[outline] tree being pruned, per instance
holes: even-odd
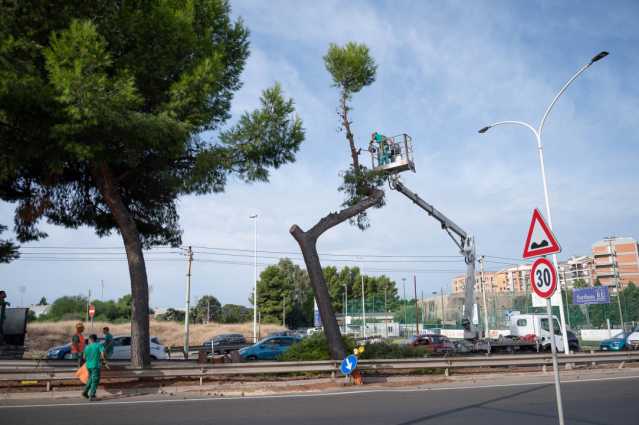
[[[342,173],[343,181],[339,189],[346,196],[340,211],[330,213],[319,220],[316,224],[305,231],[295,224],[290,228],[290,232],[300,246],[317,303],[325,333],[327,337],[332,359],[342,359],[346,353],[334,312],[316,246],[318,239],[328,230],[344,222],[348,221],[363,230],[369,226],[367,210],[371,208],[381,208],[384,204],[384,192],[381,188],[385,181],[383,175],[362,165],[359,160],[360,149],[357,147],[352,129],[351,113],[352,109],[351,102],[353,95],[374,82],[377,68],[367,46],[351,42],[343,46],[331,44],[324,58],[325,65],[333,80],[333,86],[339,90],[338,115],[340,122],[340,129],[344,132],[351,159],[350,167]]]
[[[41,220],[71,228],[93,226],[98,236],[120,233],[126,250],[132,295],[132,365],[139,368],[149,364],[149,321],[148,284],[143,249],[159,245],[180,246],[181,238],[176,201],[182,195],[222,192],[230,175],[247,182],[268,181],[269,170],[291,162],[305,136],[301,121],[294,113],[293,100],[285,98],[279,84],[263,91],[259,109],[245,113],[233,127],[222,128],[229,119],[233,95],[241,86],[240,76],[249,53],[248,31],[241,20],[232,21],[227,0],[159,1],[131,2],[95,0],[26,0],[0,2],[0,199],[15,203],[15,230],[19,241],[33,241],[47,236],[39,227]]]

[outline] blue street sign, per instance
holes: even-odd
[[[575,288],[573,291],[573,304],[577,305],[600,304],[610,304],[609,288],[606,286],[594,286],[596,287],[582,288]]]
[[[348,355],[342,362],[340,366],[340,370],[342,374],[346,375],[350,375],[356,368],[358,360],[356,356],[354,355]]]

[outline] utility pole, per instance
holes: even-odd
[[[206,324],[209,324],[210,316],[210,300],[211,299],[207,298],[207,313]]]
[[[253,342],[256,343],[257,341],[257,219],[259,215],[255,214],[248,217],[254,220],[254,277],[253,282],[254,286],[253,291]]]
[[[568,300],[568,287],[566,277],[566,270],[565,270],[568,265],[567,261],[564,265],[562,272],[564,284],[565,292],[565,298],[566,318],[568,323],[568,327],[571,328],[570,313],[569,308],[570,306]],[[561,291],[561,284],[560,286],[559,285]]]
[[[387,314],[388,313],[387,306],[387,287],[385,284],[384,289],[384,315],[385,335],[387,339],[388,337],[388,333]]]
[[[90,319],[89,316],[89,310],[91,302],[91,291],[89,288],[88,293],[87,303],[86,312],[86,319],[87,323]]]
[[[441,324],[443,327],[445,318],[444,299],[443,288],[440,288],[441,298],[442,316],[442,322]]]
[[[484,271],[484,255],[482,255],[479,260],[480,266],[480,278],[482,294],[483,301],[484,319],[484,327],[485,333],[484,338],[488,338],[489,333],[488,314],[486,296],[485,286]]]
[[[104,301],[104,282],[105,281],[101,280],[101,300]]]
[[[416,286],[416,275],[414,272],[413,277],[414,288],[415,306],[415,317],[416,331],[416,335],[419,335],[419,312],[417,295]]]
[[[286,302],[286,297],[287,296],[283,295],[283,311],[282,326],[285,327],[286,327],[285,318],[286,320],[286,307],[285,300]]]
[[[613,276],[615,280],[615,285],[617,292],[617,296],[618,306],[620,318],[620,328],[623,332],[624,327],[624,323],[622,310],[620,298],[621,298],[621,290],[619,282],[619,278],[617,268],[617,263],[616,250],[612,244],[614,237],[608,237],[609,249],[613,272]]]
[[[406,279],[404,276],[402,279],[403,284],[403,288],[404,314],[404,330],[406,330],[407,320],[407,311],[406,292],[406,286],[405,288]]]
[[[363,268],[362,266],[361,279],[361,289],[362,297],[361,295],[362,309],[363,333],[363,337],[365,341],[366,338],[366,323],[365,302],[364,281]]]
[[[347,327],[348,307],[348,288],[347,284],[344,284],[345,290],[345,295],[344,314],[344,333],[346,334],[348,329]]]
[[[193,247],[189,246],[187,252],[188,267],[187,270],[187,283],[186,288],[185,309],[184,336],[184,355],[186,359],[188,359],[189,347],[189,327],[190,305],[191,279],[191,270],[192,266],[193,254],[192,248]]]

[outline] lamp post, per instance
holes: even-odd
[[[602,51],[596,55],[587,63],[582,66],[564,85],[554,98],[546,110],[537,128],[525,122],[519,121],[505,121],[497,122],[482,128],[478,132],[482,134],[487,132],[491,128],[501,125],[515,125],[522,126],[530,130],[534,134],[537,144],[539,158],[543,185],[547,219],[548,223],[552,231],[552,221],[547,183],[544,162],[542,142],[541,138],[544,125],[549,114],[560,97],[577,77],[578,77],[594,63],[602,59],[608,55],[608,52]],[[566,323],[562,297],[558,296],[561,325],[563,329],[562,336],[565,354],[569,354],[569,350],[566,329]],[[558,271],[558,263],[556,254],[553,254],[553,264]]]
[[[253,342],[256,343],[257,341],[257,222],[258,214],[253,214],[249,218],[254,220],[254,270],[253,307],[254,312],[253,317]]]
[[[344,334],[347,334],[347,326],[348,306],[348,288],[347,284],[344,284],[345,291],[344,296],[345,301],[344,304]]]

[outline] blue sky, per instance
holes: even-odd
[[[272,172],[271,183],[248,185],[233,180],[224,194],[182,198],[179,203],[184,245],[244,249],[224,257],[196,252],[196,260],[210,259],[250,264],[254,226],[247,216],[258,212],[258,245],[263,250],[297,252],[297,247],[287,230],[294,222],[306,229],[341,203],[339,171],[347,167],[349,158],[343,134],[337,132],[337,94],[321,60],[330,43],[360,42],[368,45],[378,65],[377,81],[354,97],[352,115],[357,143],[366,147],[368,135],[375,130],[388,134],[409,133],[414,139],[417,173],[403,175],[403,182],[476,236],[479,254],[519,258],[533,207],[545,209],[535,141],[531,133],[522,128],[499,127],[479,136],[477,130],[490,122],[522,119],[536,126],[550,100],[568,78],[595,54],[603,49],[612,53],[583,74],[560,100],[545,127],[543,140],[555,232],[563,248],[561,257],[588,254],[592,243],[609,234],[639,238],[638,138],[639,84],[637,80],[639,35],[637,2],[410,1],[396,2],[351,2],[233,1],[233,15],[242,17],[251,31],[251,55],[243,76],[244,86],[233,103],[234,117],[257,106],[260,91],[278,81],[294,100],[308,134],[295,163]],[[372,226],[366,233],[344,224],[324,235],[319,244],[320,252],[359,255],[369,269],[381,270],[398,281],[417,268],[418,291],[449,289],[452,276],[464,270],[463,260],[449,258],[447,263],[380,263],[365,254],[455,256],[456,248],[436,223],[399,194],[387,191],[387,207],[370,213]],[[105,299],[120,296],[130,291],[126,261],[18,261],[0,267],[0,279],[14,301],[20,301],[19,286],[25,286],[24,303],[92,290],[100,294],[100,280],[105,282]],[[193,296],[212,293],[224,303],[246,303],[252,284],[253,267],[243,264],[195,262],[193,272]],[[149,254],[148,270],[153,306],[183,305],[186,263],[178,253]],[[85,254],[104,252],[92,248],[122,246],[118,235],[99,240],[90,229],[71,230],[44,225],[51,237],[30,247],[82,247]],[[12,206],[1,204],[0,223],[12,223]],[[487,263],[491,271],[504,266]],[[277,261],[266,257],[260,263]]]

